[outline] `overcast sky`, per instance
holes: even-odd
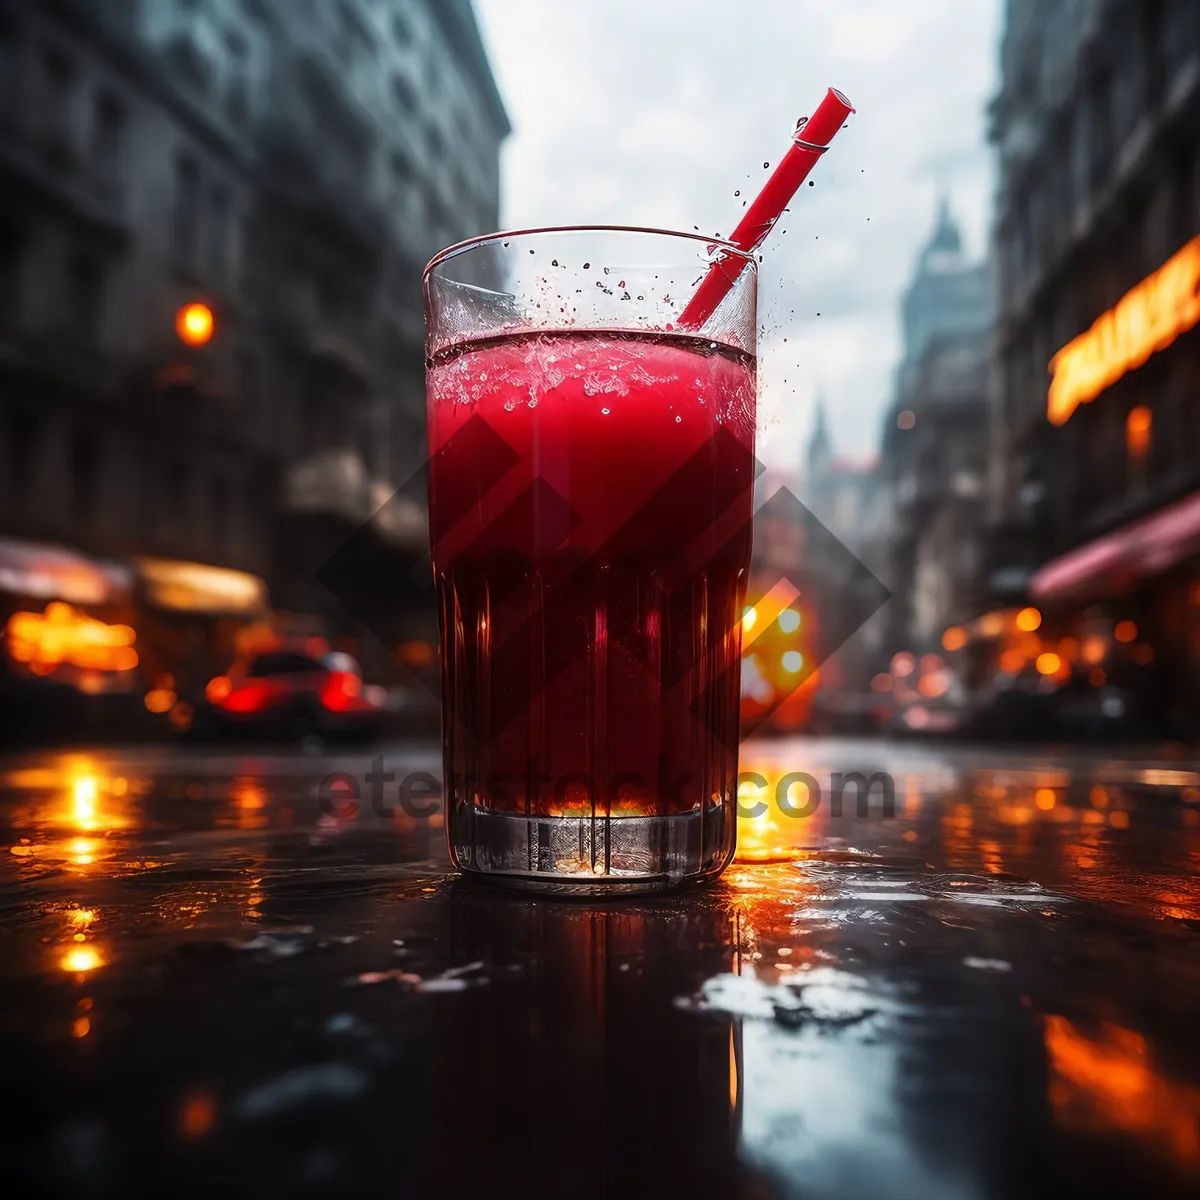
[[[762,456],[781,465],[794,461],[809,430],[814,395],[825,396],[836,446],[845,458],[873,453],[900,348],[897,304],[933,219],[938,191],[948,188],[971,254],[985,252],[993,182],[991,156],[984,140],[984,108],[996,85],[1001,0],[474,0],[514,132],[503,153],[502,223],[509,228],[543,224],[616,223],[729,233],[746,195],[759,187],[784,151],[796,117],[812,110],[830,84],[847,93],[857,110],[768,244],[760,279],[760,398],[765,411]]]

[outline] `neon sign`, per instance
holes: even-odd
[[[1188,243],[1156,271],[1130,290],[1115,306],[1100,316],[1091,327],[1057,352],[1048,365],[1053,377],[1048,394],[1047,417],[1054,425],[1064,424],[1081,403],[1087,403],[1200,321],[1200,236]]]

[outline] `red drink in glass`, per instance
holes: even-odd
[[[742,604],[750,555],[755,431],[754,351],[719,337],[642,328],[551,327],[462,337],[432,351],[428,365],[431,542],[442,638],[445,758],[451,850],[461,868],[569,890],[658,887],[720,872],[732,854],[735,820]]]

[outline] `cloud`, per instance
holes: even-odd
[[[849,94],[858,109],[768,245],[760,279],[760,321],[765,327],[759,383],[765,408],[780,415],[763,439],[765,452],[783,466],[798,457],[818,385],[824,393],[838,451],[856,455],[873,450],[899,352],[898,301],[931,226],[938,189],[948,186],[970,249],[984,251],[992,187],[991,156],[983,141],[983,109],[995,88],[1000,0],[743,0],[737,6],[715,0],[597,0],[565,4],[555,0],[474,0],[515,130],[504,153],[503,219],[508,226],[616,222],[728,234],[746,200],[767,177],[762,164],[779,160],[796,117],[811,110],[830,83]]]

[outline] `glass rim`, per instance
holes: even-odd
[[[742,259],[744,264],[756,270],[757,262],[753,249],[748,251],[723,238],[706,236],[700,233],[652,227],[617,225],[596,225],[571,225],[532,227],[499,231],[478,235],[443,248],[427,264],[422,273],[422,283],[426,282],[435,268],[444,262],[474,248],[506,238],[510,239],[538,234],[571,233],[623,233],[646,234],[698,242],[710,247],[719,247],[730,255]]]

